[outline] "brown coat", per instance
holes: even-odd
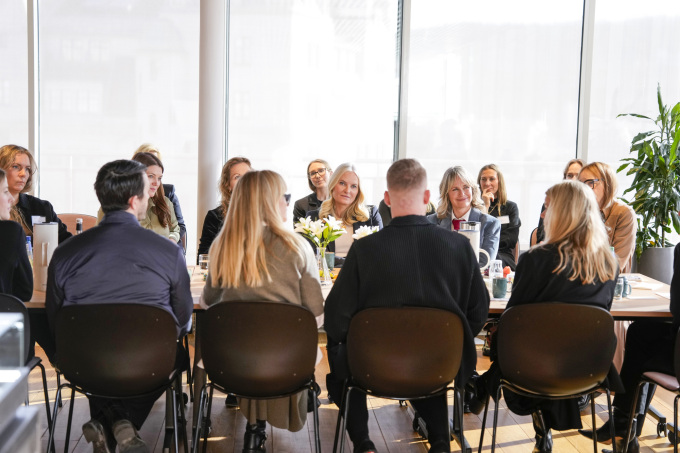
[[[635,249],[636,237],[636,218],[633,209],[627,205],[617,200],[613,200],[612,204],[607,208],[602,211],[605,221],[605,225],[609,238],[610,245],[613,246],[618,259],[621,273],[626,273],[631,271],[632,261]]]

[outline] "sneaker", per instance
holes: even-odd
[[[368,438],[366,438],[357,445],[355,445],[354,452],[355,453],[377,453],[377,451],[373,442]]]
[[[90,420],[82,426],[83,435],[87,442],[93,444],[93,453],[111,453],[107,446],[106,437],[103,427],[97,420]]]
[[[150,453],[149,449],[142,439],[138,435],[137,431],[130,421],[126,420],[120,420],[113,424],[113,432],[119,448],[119,453]]]

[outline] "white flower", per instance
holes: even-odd
[[[311,219],[308,215],[306,218],[301,218],[295,223],[294,227],[295,227],[294,231],[298,233],[308,233],[310,228]]]
[[[323,233],[324,227],[323,222],[322,220],[318,220],[316,221],[310,222],[309,227],[309,232],[314,236],[319,239],[321,239]]]
[[[337,220],[332,216],[330,216],[326,219],[325,220],[327,225],[331,227],[331,232],[342,230],[344,230],[342,220]]]
[[[356,233],[355,233],[351,236],[356,240],[363,238],[376,232],[380,229],[378,226],[368,227],[370,226],[362,226],[357,229]]]

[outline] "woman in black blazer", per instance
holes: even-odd
[[[368,206],[364,204],[365,197],[361,189],[359,176],[356,167],[350,163],[344,163],[338,167],[328,183],[330,198],[322,203],[321,208],[307,213],[313,220],[324,219],[332,216],[337,220],[341,220],[346,232],[337,241],[329,243],[328,251],[335,253],[337,268],[342,264],[352,242],[352,235],[362,226],[383,228],[383,224],[378,209],[374,206]]]
[[[547,210],[545,219],[546,243],[534,247],[519,260],[511,296],[506,308],[518,305],[545,302],[558,302],[593,305],[609,310],[612,303],[615,283],[618,275],[618,262],[610,251],[608,237],[599,213],[597,202],[590,189],[577,181],[565,181],[550,188],[546,194]],[[582,428],[577,399],[553,401],[521,397],[509,391],[504,393],[507,405],[513,412],[522,415],[532,415],[536,432],[536,452],[551,452],[552,448],[551,427],[560,430]],[[494,362],[488,372],[481,377],[477,384],[477,390],[482,384],[494,396],[500,376],[498,364]],[[613,365],[609,376],[616,383],[621,383]],[[537,413],[538,409],[542,412],[546,430],[541,429]]]
[[[20,225],[10,219],[10,212],[14,200],[9,190],[5,171],[0,168],[0,289],[0,293],[10,294],[24,301],[28,301],[32,298],[33,285],[32,270],[26,250],[26,237]]]

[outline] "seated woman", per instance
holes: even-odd
[[[163,191],[165,196],[171,201],[180,230],[180,238],[186,241],[186,226],[183,217],[180,204],[177,196],[175,192],[175,186],[172,184],[162,183]],[[158,148],[153,145],[148,143],[144,143],[134,152],[133,156],[139,153],[144,152],[149,153],[158,158],[158,160],[162,162],[162,156]]]
[[[34,175],[37,170],[36,163],[32,155],[27,149],[17,145],[5,145],[0,148],[0,168],[5,171],[10,193],[13,198],[13,206],[11,214],[11,219],[20,224],[27,236],[33,236],[33,223],[58,222],[58,239],[60,243],[72,236],[68,231],[66,227],[60,220],[49,202],[27,194],[31,190]]]
[[[0,168],[0,249],[2,253],[0,257],[0,293],[13,295],[23,301],[30,301],[33,291],[33,279],[32,268],[26,251],[26,237],[23,230],[19,224],[11,220],[11,210],[14,200],[9,190],[5,171]]]
[[[491,260],[495,260],[498,251],[501,227],[500,221],[494,217],[487,214],[486,208],[480,197],[480,189],[468,174],[463,167],[457,166],[446,169],[439,187],[440,193],[440,198],[436,213],[427,217],[429,221],[449,230],[458,230],[461,221],[475,221],[481,223],[480,234],[480,248],[487,252]],[[481,264],[486,263],[483,259]]]
[[[180,241],[180,231],[179,227],[172,203],[164,194],[162,180],[164,169],[163,165],[160,160],[155,155],[148,153],[138,153],[133,156],[132,160],[142,163],[147,167],[146,171],[149,181],[149,195],[148,206],[145,218],[140,220],[140,225],[161,235],[178,244]],[[98,214],[99,222],[105,215],[100,207]]]
[[[521,224],[517,204],[507,199],[507,194],[503,175],[495,164],[490,164],[485,166],[480,170],[477,182],[482,192],[482,198],[489,214],[497,218],[501,224],[500,238],[497,258],[502,260],[504,266],[509,266],[513,272],[516,269],[515,252],[518,241],[519,231]]]
[[[223,167],[219,187],[222,199],[220,206],[208,212],[205,217],[197,255],[208,254],[212,244],[223,225],[230,203],[231,195],[237,182],[243,175],[251,170],[251,164],[248,158],[242,157],[235,157],[228,160]]]
[[[222,301],[272,301],[296,304],[306,307],[321,321],[324,300],[321,291],[316,260],[309,246],[299,236],[285,228],[287,205],[285,194],[286,187],[282,177],[273,171],[251,171],[244,175],[234,189],[224,226],[215,239],[210,249],[209,272],[200,303],[206,307]],[[244,452],[264,451],[266,422],[278,428],[299,431],[307,420],[307,392],[303,391],[291,397],[269,400],[240,400],[240,410],[248,420],[244,441]]]
[[[294,205],[293,214],[293,224],[297,223],[300,219],[305,217],[307,212],[320,209],[322,202],[329,198],[328,182],[333,172],[331,167],[325,160],[319,159],[311,161],[307,168],[307,176],[308,184],[313,193],[296,201]]]
[[[546,243],[534,247],[524,254],[518,263],[512,292],[507,308],[518,305],[545,302],[557,302],[592,305],[610,310],[619,264],[610,252],[606,232],[600,218],[597,202],[591,191],[576,181],[566,181],[552,187],[547,191],[546,198],[549,202],[545,219]],[[553,401],[518,396],[510,391],[504,391],[507,407],[519,415],[532,415],[536,432],[536,447],[533,452],[552,452],[552,440],[550,429],[564,430],[582,427],[577,399]],[[491,368],[477,382],[478,392],[481,384],[494,396],[498,386],[500,374],[497,362],[493,362]],[[537,410],[542,412],[545,424],[545,431],[539,426]]]
[[[632,260],[635,248],[636,236],[636,219],[634,211],[629,206],[614,198],[618,187],[615,171],[607,164],[600,162],[595,162],[582,167],[578,179],[592,189],[596,197],[601,215],[607,230],[610,246],[614,247],[614,251],[619,261],[621,272],[625,273],[630,272],[632,265]]]
[[[331,216],[343,222],[343,226],[346,232],[328,246],[328,252],[335,252],[336,266],[340,267],[344,260],[354,240],[352,236],[360,226],[365,226],[383,228],[382,220],[375,206],[368,207],[364,203],[365,198],[360,185],[360,181],[356,167],[350,163],[344,163],[338,167],[328,183],[330,198],[322,203],[321,208],[307,213],[313,220],[325,219]]]
[[[586,162],[582,159],[571,159],[566,165],[563,171],[563,180],[577,180],[581,168],[585,166]],[[530,239],[530,245],[533,246],[544,240],[545,236],[543,221],[544,223],[544,213],[547,207],[544,203],[541,209],[541,214],[539,220],[538,227],[532,231]]]

